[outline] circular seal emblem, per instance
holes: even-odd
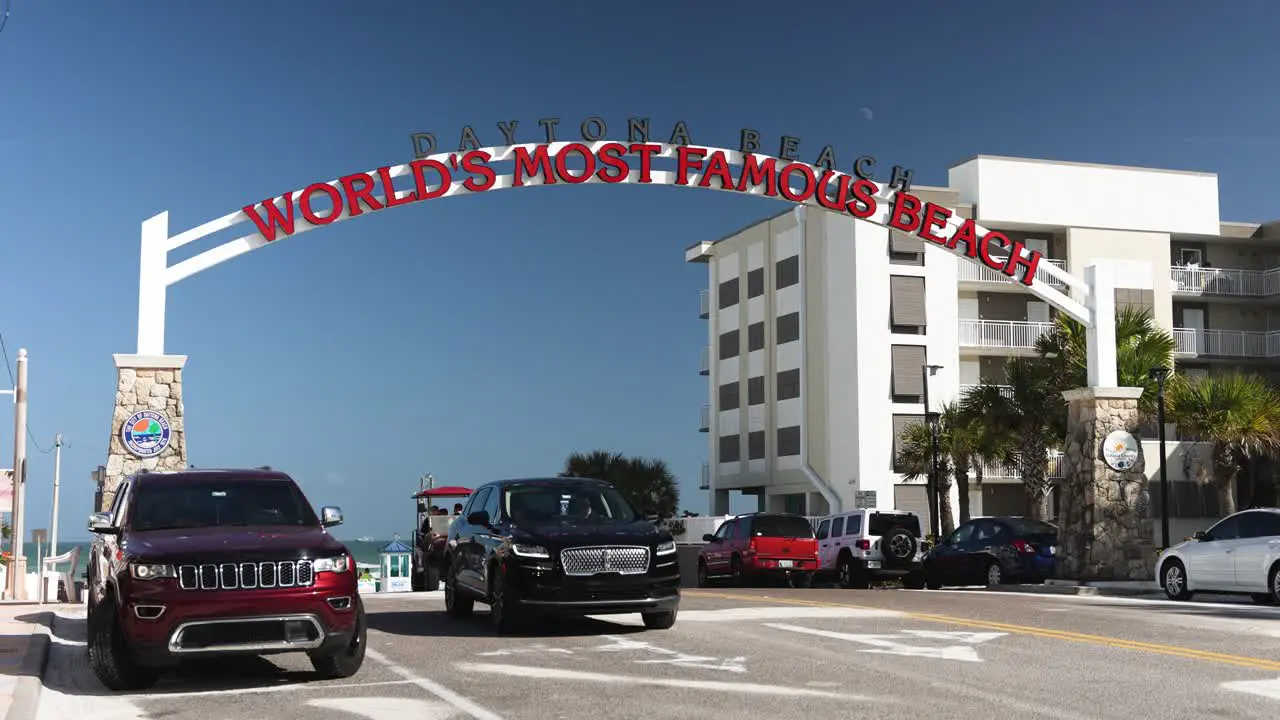
[[[144,410],[131,415],[123,424],[121,430],[121,438],[126,450],[138,457],[154,457],[168,447],[171,437],[170,422],[163,412],[151,410]]]
[[[1112,469],[1123,473],[1133,468],[1136,463],[1140,453],[1139,443],[1133,435],[1125,431],[1117,430],[1109,434],[1104,441],[1102,451],[1104,462]]]

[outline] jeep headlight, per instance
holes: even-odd
[[[512,552],[516,555],[521,557],[543,559],[550,559],[550,552],[545,548],[541,546],[529,544],[521,544],[517,543],[512,545]]]
[[[339,556],[316,559],[313,563],[313,568],[315,572],[331,572],[340,573],[345,572],[350,569],[350,561],[348,555],[341,555]]]
[[[163,564],[137,563],[130,563],[129,567],[131,578],[138,580],[151,580],[161,578],[171,578],[176,576],[174,566]]]
[[[655,551],[656,555],[664,555],[671,554],[676,552],[676,544],[674,540],[670,540],[659,543]]]

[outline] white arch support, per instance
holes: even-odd
[[[645,144],[646,153],[635,152],[640,146],[610,141],[588,143],[563,142],[489,147],[460,153],[440,153],[415,161],[448,164],[457,170],[459,158],[475,153],[488,153],[490,163],[507,162],[545,150],[552,159],[567,148],[579,145],[598,157],[601,150],[612,144],[622,157],[649,154],[642,161],[642,170],[632,170],[607,180],[596,173],[571,183],[540,172],[521,176],[521,185],[515,185],[517,172],[495,176],[491,185],[473,190],[457,180],[432,200],[514,187],[610,182],[670,185],[739,192],[827,210],[814,192],[796,194],[795,181],[805,186],[805,173],[778,172],[778,185],[802,199],[790,199],[761,182],[737,183],[742,190],[715,182],[700,187],[716,154],[730,166],[777,164],[779,171],[789,166],[804,166],[818,179],[830,174],[829,184],[846,177],[851,187],[857,178],[817,166],[760,155],[704,146],[690,147],[684,153],[698,152],[702,155],[683,172],[649,168],[647,159],[681,160],[681,146],[655,143]],[[170,266],[167,253],[209,235],[250,220],[249,212],[262,208],[261,204],[239,210],[170,237],[166,211],[142,223],[137,340],[137,355],[152,356],[164,355],[165,303],[167,288],[197,273],[279,239],[269,240],[258,229]],[[1096,327],[1090,284],[1050,264],[1040,264],[1026,287],[1031,293],[1091,328]],[[342,192],[344,180],[360,174],[373,181],[385,180],[392,187],[399,206],[419,203],[414,187],[396,189],[392,181],[397,178],[414,178],[413,162],[347,176],[323,184]],[[346,202],[335,217],[323,217],[320,224],[310,223],[298,210],[298,200],[310,186],[270,201],[294,220],[287,238],[353,217]],[[965,224],[981,239],[990,232],[977,224],[951,215],[925,244],[947,249],[965,260],[987,266],[977,257],[966,253],[965,247],[936,242],[951,240]],[[888,228],[890,210],[899,192],[876,184],[874,213],[862,219]],[[1050,278],[1078,292],[1088,307],[1059,290],[1043,278]],[[362,207],[356,216],[387,207],[385,194],[368,193],[382,208]],[[1114,333],[1101,333],[1111,340],[1109,365],[1114,376]],[[1024,261],[1038,263],[1038,254],[1024,249],[1020,255]],[[426,187],[428,195],[440,188],[439,184]],[[289,208],[279,201],[289,197]],[[1103,347],[1099,360],[1108,355]]]

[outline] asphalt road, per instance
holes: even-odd
[[[543,625],[520,637],[499,638],[490,631],[483,608],[467,622],[448,619],[438,594],[369,598],[370,654],[360,675],[348,681],[314,681],[303,656],[190,664],[144,695],[111,695],[101,688],[85,664],[83,613],[75,609],[58,617],[39,720],[198,718],[202,720],[285,720],[322,718],[532,720],[577,719],[661,720],[728,716],[786,718],[873,716],[881,720],[972,717],[995,718],[1274,718],[1280,710],[1280,608],[995,592],[809,589],[687,589],[679,621],[671,631],[644,631],[637,616]]]

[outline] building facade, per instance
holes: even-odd
[[[757,496],[759,509],[815,515],[870,504],[928,513],[922,479],[907,480],[895,465],[900,431],[926,414],[957,398],[965,387],[983,381],[1002,382],[1006,357],[1033,354],[1036,339],[1051,328],[1057,311],[1002,275],[902,233],[817,208],[792,208],[717,241],[701,242],[688,249],[685,260],[708,266],[708,289],[702,292],[700,313],[708,322],[708,345],[702,351],[700,372],[710,380],[700,429],[709,434],[708,462],[702,475],[714,515],[728,512],[731,491]],[[1146,306],[1175,337],[1179,371],[1198,374],[1242,367],[1273,376],[1280,367],[1280,225],[1221,222],[1215,174],[980,156],[950,167],[947,188],[913,188],[913,193],[1039,250],[1047,261],[1078,277],[1094,260],[1111,260],[1116,273],[1117,303]],[[1024,503],[1019,479],[1011,468],[986,467],[983,487],[970,489],[973,514],[1021,513]],[[1187,499],[1190,517],[1213,514]]]

